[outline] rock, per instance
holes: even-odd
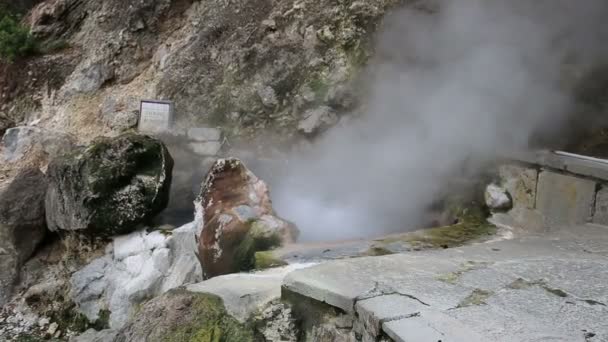
[[[2,139],[2,147],[0,153],[0,162],[16,162],[22,159],[34,148],[38,148],[44,151],[48,156],[53,157],[60,153],[64,153],[71,150],[73,146],[73,138],[63,133],[46,130],[37,127],[27,126],[19,126],[7,130]]]
[[[97,331],[93,329],[89,329],[82,334],[78,336],[71,338],[68,342],[114,342],[118,335],[118,331],[114,330],[108,329]]]
[[[51,336],[52,336],[58,331],[59,325],[55,322],[54,322],[50,324],[48,329],[47,330],[47,334]]]
[[[486,204],[491,210],[502,211],[510,209],[512,206],[512,202],[509,195],[505,189],[497,185],[493,184],[489,184],[486,188],[485,195],[485,200]]]
[[[8,129],[14,126],[14,125],[13,121],[5,117],[1,116],[0,117],[0,139]]]
[[[272,87],[268,86],[266,87],[262,87],[257,90],[257,93],[260,99],[264,106],[269,107],[274,107],[278,105],[278,101],[275,90]]]
[[[109,323],[111,328],[116,329],[123,326],[139,304],[148,299],[185,284],[196,282],[202,280],[202,271],[195,253],[196,247],[194,238],[198,233],[194,224],[190,224],[166,233],[156,231],[148,233],[142,231],[115,238],[107,254],[95,260],[85,267],[72,275],[70,296],[77,305],[79,310],[91,321],[97,320],[102,310],[110,310]]]
[[[2,268],[0,268],[0,304],[3,305],[12,292],[12,287],[19,274],[18,269],[34,252],[39,243],[43,240],[46,232],[44,202],[47,186],[46,176],[37,168],[29,168],[21,171],[11,182],[0,187],[0,256]]]
[[[107,97],[103,103],[100,110],[101,118],[105,126],[117,132],[122,132],[130,129],[136,127],[139,119],[139,102],[135,98],[117,99],[113,97]]]
[[[297,229],[294,225],[275,216],[266,184],[260,180],[237,159],[232,158],[218,160],[209,172],[196,202],[196,211],[197,223],[200,227],[204,224],[199,241],[199,255],[206,278],[253,269],[255,260],[255,252],[267,250],[294,241],[297,235]]]
[[[168,151],[162,142],[147,136],[132,134],[125,134],[115,138],[99,138],[88,147],[80,149],[74,153],[59,157],[52,161],[48,168],[49,182],[49,190],[46,197],[46,212],[48,226],[51,231],[67,230],[72,231],[83,231],[99,236],[109,236],[127,233],[136,229],[137,225],[153,217],[164,209],[167,205],[172,173],[173,161]]]
[[[512,165],[501,165],[499,168],[499,176],[501,180],[501,184],[511,196],[514,208],[519,208],[534,209],[535,205],[538,173],[535,169]]]
[[[119,332],[116,342],[152,342],[175,341],[254,341],[254,332],[249,326],[241,323],[228,315],[220,298],[209,294],[195,293],[180,289],[171,291],[144,304],[135,318]]]
[[[272,301],[280,298],[282,281],[287,274],[296,269],[307,267],[313,264],[299,264],[253,273],[244,273],[224,275],[220,276],[187,286],[186,289],[191,292],[212,294],[221,298],[228,313],[241,322],[245,322],[249,319],[262,308]]]
[[[303,133],[309,135],[316,134],[332,126],[338,122],[338,118],[334,112],[331,108],[326,106],[323,106],[318,108],[308,111],[304,113],[303,118],[298,124],[298,130]]]
[[[257,315],[253,319],[256,323],[257,330],[263,335],[266,341],[274,341],[297,342],[300,335],[295,317],[293,316],[291,307],[286,303],[278,301],[269,304]]]
[[[199,128],[190,128],[187,134],[189,139],[202,142],[215,141],[221,141],[221,130],[216,128],[197,127]]]
[[[92,61],[79,65],[69,78],[64,86],[65,92],[67,95],[75,93],[90,93],[99,90],[104,83],[114,77],[114,67],[108,62],[102,59]]]

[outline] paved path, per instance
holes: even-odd
[[[383,331],[396,341],[414,342],[425,341],[433,342],[520,341],[608,342],[608,228],[595,226],[581,226],[513,240],[494,242],[453,249],[334,261],[290,273],[283,282],[284,289],[324,302],[350,313],[356,313],[370,331]]]

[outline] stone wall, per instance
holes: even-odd
[[[571,226],[592,223],[608,226],[608,162],[597,160],[585,159],[574,156],[567,156],[544,152],[518,158],[506,162],[498,168],[498,184],[510,198],[512,202],[511,208],[507,211],[493,213],[492,221],[496,224],[530,230],[534,230],[557,226]]]

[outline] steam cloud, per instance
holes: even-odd
[[[608,5],[601,1],[536,0],[518,1],[482,0],[451,0],[439,3],[434,13],[411,9],[400,10],[388,17],[379,36],[374,60],[370,63],[367,87],[370,91],[363,116],[332,129],[308,151],[290,160],[288,176],[276,181],[273,187],[274,202],[279,214],[298,223],[304,240],[326,240],[365,237],[415,228],[422,223],[424,209],[443,191],[447,181],[465,167],[475,169],[477,163],[514,149],[526,148],[533,133],[556,128],[569,108],[569,96],[564,89],[564,76],[569,66],[581,66],[593,63],[598,56],[604,56],[597,43],[606,38],[606,29],[600,30]]]

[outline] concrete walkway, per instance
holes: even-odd
[[[542,235],[488,243],[453,249],[334,261],[290,273],[284,280],[283,289],[332,305],[356,316],[366,327],[367,331],[381,331],[396,341],[414,342],[499,341],[542,341],[587,342],[608,341],[608,228],[588,225],[549,232]]]

